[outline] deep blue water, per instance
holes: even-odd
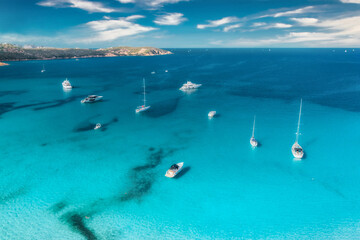
[[[43,61],[10,62],[10,66],[0,67],[0,239],[273,239],[360,239],[360,170],[358,157],[360,149],[360,49],[307,49],[197,49],[171,49],[175,54],[167,56],[99,58]],[[300,141],[306,155],[302,161],[295,161],[290,153],[295,138],[300,99],[304,99]],[[147,80],[147,100],[152,109],[140,115],[135,115],[135,108],[142,103],[142,78]],[[176,179],[165,178],[164,174],[172,164],[183,161],[185,169]],[[204,85],[191,95],[178,91],[179,87],[187,80]],[[105,96],[102,102],[87,105],[79,103],[88,93]],[[255,135],[261,145],[256,149],[251,148],[249,142],[254,114],[257,120]],[[64,92],[60,83],[67,77],[75,88],[69,92]],[[206,113],[216,109],[219,117],[209,120]],[[95,132],[93,127],[99,121],[104,126]],[[40,72],[44,63],[47,72]]]

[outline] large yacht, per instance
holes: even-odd
[[[139,113],[147,110],[151,107],[150,106],[146,106],[146,98],[145,83],[145,77],[143,80],[143,87],[144,91],[143,95],[144,93],[143,105],[137,107],[135,111],[137,113]]]
[[[173,164],[168,170],[165,175],[167,177],[172,178],[176,176],[182,169],[184,162],[180,162],[182,163]]]
[[[81,103],[93,103],[99,101],[103,98],[103,96],[91,95],[89,95],[89,96],[82,100],[81,99]]]
[[[301,98],[300,107],[299,116],[297,129],[296,136],[296,140],[291,149],[293,156],[297,159],[302,159],[304,155],[304,152],[302,148],[299,144],[298,141],[300,133],[300,124],[301,116],[302,104],[302,100]]]
[[[66,89],[72,89],[72,87],[68,79],[66,77],[66,81],[65,79],[62,83],[63,88]]]
[[[201,84],[197,84],[190,82],[192,81],[187,81],[187,83],[183,84],[183,86],[179,89],[183,91],[195,89],[199,88],[199,87],[203,85]]]
[[[254,117],[254,121],[253,126],[252,137],[250,139],[250,143],[252,147],[256,147],[258,146],[258,142],[255,138],[254,136],[255,128],[255,115]]]

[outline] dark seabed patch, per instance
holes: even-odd
[[[115,116],[112,120],[106,123],[102,124],[101,131],[106,131],[111,124],[118,122],[118,118],[116,117]]]
[[[11,102],[1,103],[0,106],[0,116],[8,112],[20,109],[34,107],[33,110],[36,111],[51,108],[58,107],[70,102],[72,102],[79,98],[79,96],[74,96],[66,99],[60,100],[58,100],[48,101],[30,104],[27,104],[15,106],[16,104],[15,102]],[[38,106],[40,106],[41,107],[36,107]]]
[[[315,97],[312,101],[315,103],[319,104],[323,106],[332,107],[354,112],[360,112],[360,95],[358,91],[356,92],[344,92],[333,94],[325,95],[327,96]]]
[[[84,222],[84,218],[81,214],[74,212],[70,212],[66,214],[65,214],[61,217],[69,226],[72,230],[82,235],[87,239],[90,240],[94,240],[98,239],[93,231],[88,228],[85,224]]]
[[[9,95],[18,95],[26,93],[28,91],[22,90],[18,90],[20,91],[0,91],[0,97],[6,96]]]
[[[14,199],[27,193],[27,189],[25,187],[21,187],[13,191],[6,193],[1,193],[0,198],[0,204],[4,204],[9,201]]]
[[[161,117],[171,113],[175,111],[179,102],[181,98],[182,97],[178,97],[176,98],[170,99],[159,102],[153,103],[151,108],[147,111],[146,110],[145,115],[150,117],[155,118]]]
[[[61,211],[65,208],[66,208],[67,204],[65,201],[61,201],[57,203],[51,206],[51,207],[48,209],[54,213],[57,213]]]
[[[95,115],[79,123],[74,127],[73,132],[81,132],[94,130],[94,128],[97,123],[89,121],[101,115]],[[101,126],[100,130],[102,131],[106,131],[109,126],[114,123],[118,122],[118,118],[116,117],[113,118],[113,119],[106,123],[101,123]]]
[[[302,96],[298,96],[294,95],[292,91],[284,90],[283,91],[270,89],[266,89],[265,87],[247,86],[248,87],[243,87],[236,89],[237,88],[228,91],[228,94],[235,96],[246,97],[261,98],[280,99],[286,101],[290,101],[296,99],[298,99]],[[260,92],[259,89],[263,89]]]
[[[63,105],[68,103],[73,102],[76,100],[78,100],[80,96],[73,96],[65,99],[57,100],[56,100],[41,104],[46,106],[37,107],[33,109],[33,110],[37,111],[46,109],[51,108],[59,107]]]
[[[172,154],[177,150],[173,149],[169,149],[165,150],[161,148],[157,150],[151,147],[149,150],[149,154],[147,158],[147,162],[143,165],[138,166],[133,168],[130,172],[131,187],[124,195],[120,197],[120,201],[128,201],[136,199],[140,201],[142,197],[149,192],[155,180],[155,175],[152,170],[160,164],[164,158]]]

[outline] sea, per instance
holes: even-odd
[[[9,66],[0,67],[0,236],[1,240],[133,239],[360,239],[360,49],[168,49],[174,54],[164,56],[122,57],[10,62]],[[305,153],[303,160],[297,160],[292,156],[291,147],[295,140],[301,99],[303,99],[299,141]],[[173,179],[164,176],[171,164],[184,162],[183,170]],[[135,113],[136,107],[143,104],[143,78],[146,82],[146,104],[152,107],[139,115]],[[81,104],[80,100],[91,94],[102,95],[104,100],[91,104]],[[195,91],[183,92],[178,89],[187,81],[203,85]],[[256,115],[255,137],[259,142],[258,148],[252,148],[249,141]],[[61,84],[67,77],[74,88],[65,92]],[[213,119],[208,119],[208,113],[213,110],[218,113]],[[96,122],[103,124],[100,129],[94,130]],[[42,73],[43,64],[46,70]]]

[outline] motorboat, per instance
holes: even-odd
[[[91,95],[89,95],[89,96],[82,100],[81,99],[81,103],[93,103],[99,101],[103,98],[103,96]]]
[[[210,111],[208,114],[209,119],[211,119],[216,115],[216,111]]]
[[[182,163],[173,164],[167,171],[165,175],[167,177],[172,178],[176,176],[182,169],[184,162],[180,162]]]
[[[258,142],[255,138],[254,136],[255,130],[255,115],[254,117],[254,121],[253,126],[252,137],[250,139],[250,143],[252,147],[256,147],[258,146]]]
[[[297,159],[302,159],[304,155],[304,153],[303,149],[299,144],[298,142],[300,133],[300,122],[301,118],[302,104],[302,100],[301,98],[300,106],[298,122],[297,130],[296,135],[296,140],[294,144],[293,144],[291,149],[293,156]]]
[[[63,88],[66,89],[72,89],[72,87],[68,79],[66,77],[66,81],[65,79],[62,83]]]
[[[94,128],[94,130],[96,130],[100,128],[101,128],[102,125],[99,123],[97,123]]]
[[[197,84],[190,82],[192,81],[188,81],[179,89],[183,91],[195,89],[199,88],[199,87],[203,85],[201,84]]]
[[[147,110],[151,107],[150,106],[146,106],[146,97],[145,82],[145,77],[143,80],[143,88],[144,90],[143,95],[144,93],[143,105],[137,107],[135,111],[137,113],[139,113]]]

